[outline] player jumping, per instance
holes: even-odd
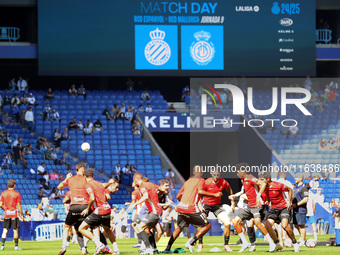
[[[266,222],[265,226],[268,232],[276,245],[276,250],[280,251],[283,249],[275,232],[273,228],[274,223],[281,224],[282,227],[286,232],[290,238],[292,240],[295,252],[299,252],[299,246],[295,238],[293,231],[290,227],[289,221],[290,217],[289,209],[291,204],[291,200],[293,192],[293,190],[287,186],[281,183],[277,182],[271,180],[271,172],[259,172],[259,179],[266,183],[265,194],[270,203],[270,209],[268,213]],[[287,204],[283,193],[287,191],[289,192],[289,200]]]
[[[217,194],[219,195],[224,189],[228,191],[229,195],[233,195],[233,192],[228,182],[220,177],[220,172],[213,168],[211,171],[211,177],[206,180],[202,191],[199,191],[199,194],[204,196],[202,202],[203,208],[203,212],[208,216],[211,211],[224,225],[224,251],[232,251],[230,247],[229,248],[230,230],[231,224],[230,219],[228,213],[224,209],[221,203],[221,197],[215,195]],[[203,247],[203,243],[200,243],[197,248],[197,252],[201,252]],[[234,212],[235,208],[235,204],[234,200],[231,200],[232,211]]]
[[[184,227],[188,227],[191,223],[194,226],[198,227],[197,233],[194,237],[189,239],[185,245],[189,250],[192,254],[194,251],[194,243],[201,237],[208,232],[211,226],[206,217],[204,213],[201,212],[198,206],[198,203],[200,199],[200,191],[203,191],[204,184],[205,180],[201,178],[202,174],[202,170],[201,167],[196,165],[193,169],[193,177],[189,178],[184,184],[178,193],[176,197],[179,202],[178,207],[178,220],[177,218],[178,227],[174,231],[171,236],[166,248],[163,253],[171,253],[171,247],[174,242],[180,234]],[[215,195],[221,197],[222,193],[220,192]],[[213,196],[212,194],[209,195]]]
[[[249,220],[254,218],[254,222],[256,226],[262,233],[265,236],[269,243],[271,252],[275,250],[276,246],[267,231],[265,227],[261,222],[262,215],[264,210],[262,193],[263,193],[267,184],[262,181],[257,179],[253,176],[247,173],[246,170],[249,165],[245,163],[241,163],[236,166],[237,170],[237,175],[240,177],[243,184],[245,194],[247,195],[248,201],[248,205],[246,208],[239,210],[238,216],[233,220],[233,224],[242,242],[242,246],[239,252],[243,252],[251,246],[246,239],[244,235],[242,230],[241,223],[244,220]]]

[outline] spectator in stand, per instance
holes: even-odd
[[[86,101],[86,91],[83,84],[82,83],[78,89],[78,92],[77,90],[78,95],[83,96]]]
[[[27,82],[24,80],[22,76],[20,76],[18,81],[17,84],[18,90],[23,93],[23,92],[27,90],[28,88]]]
[[[307,78],[304,83],[304,86],[307,90],[311,91],[312,87],[312,82],[309,76],[307,76]]]
[[[141,135],[141,131],[142,129],[141,124],[137,121],[135,120],[132,126],[131,126],[133,134],[134,135]]]
[[[189,85],[187,85],[183,88],[181,98],[182,101],[186,100],[185,99],[185,95],[186,97],[189,93],[190,96],[190,89]]]
[[[327,146],[326,144],[326,149],[329,150],[336,150],[338,146],[338,144],[337,144],[335,139],[334,138],[330,138],[328,141]]]
[[[18,105],[15,103],[12,107],[12,117],[14,117],[16,122],[19,123],[20,117],[20,113]]]
[[[50,115],[51,120],[54,121],[60,121],[60,116],[58,112],[55,110],[57,109],[53,109],[51,114]]]
[[[56,187],[53,187],[49,197],[49,200],[53,200],[54,198],[54,200],[59,199],[60,199],[60,198],[58,194],[57,189]]]
[[[45,209],[44,213],[46,218],[44,219],[47,220],[54,220],[56,213],[57,213],[55,209],[54,210],[52,205],[49,205],[47,209]]]
[[[81,120],[80,119],[77,125],[77,129],[83,131],[84,127]]]
[[[33,151],[32,145],[30,144],[28,145],[25,147],[24,146],[23,153],[25,155],[29,155],[27,156],[32,155]]]
[[[123,109],[119,108],[118,113],[116,115],[116,120],[125,120],[125,113],[121,110]]]
[[[112,108],[111,106],[110,111],[107,112],[107,119],[110,120],[114,121],[116,118],[116,111],[115,113],[113,106]]]
[[[222,103],[223,104],[227,104],[227,95],[225,91],[223,89],[220,96]]]
[[[20,114],[20,120],[19,120],[21,125],[23,128],[27,127],[27,122],[25,118],[26,113],[26,109],[22,109],[22,110]]]
[[[41,198],[47,197],[47,191],[42,187],[40,187],[40,190],[38,194],[38,199],[43,199]]]
[[[11,104],[14,105],[14,104],[19,105],[20,104],[20,100],[17,96],[17,94],[14,94],[13,98],[11,100]]]
[[[143,106],[144,105],[139,105],[138,109],[136,110],[136,114],[138,114],[146,111],[144,109]]]
[[[26,94],[24,93],[20,100],[22,105],[28,105],[29,104],[28,99]]]
[[[8,165],[10,165],[10,169],[14,161],[14,158],[10,152],[8,151],[6,155],[6,160]]]
[[[292,126],[290,127],[285,131],[281,130],[281,133],[286,136],[287,140],[288,138],[288,136],[291,135],[295,136],[299,134],[299,128],[296,126]]]
[[[11,105],[11,100],[8,95],[9,94],[6,94],[4,99],[3,100],[2,106],[3,104],[3,106],[7,105]]]
[[[53,170],[53,171],[50,175],[50,180],[58,180],[58,175],[57,170]]]
[[[122,112],[124,112],[125,114],[126,110],[125,103],[122,103],[121,108]]]
[[[319,141],[318,148],[319,150],[323,150],[326,149],[326,143],[325,138],[321,138],[320,143]]]
[[[126,113],[125,114],[125,118],[131,122],[133,118],[133,114],[130,109],[131,108],[128,108]]]
[[[168,107],[167,112],[176,112],[176,109],[172,103],[169,108]]]
[[[145,109],[146,114],[147,113],[151,113],[152,111],[152,109],[150,103],[148,103],[146,108]]]
[[[70,89],[69,90],[69,95],[75,96],[79,95],[78,94],[77,90],[74,84],[72,84]]]
[[[336,207],[340,207],[340,204],[336,202],[334,198],[332,198],[330,202],[330,208]]]
[[[44,119],[47,119],[48,117],[49,112],[52,110],[49,104],[50,103],[46,103],[46,106],[45,106],[43,111]]]
[[[39,138],[40,150],[47,150],[49,147],[50,149],[50,145],[47,139],[47,138],[44,137],[40,139]]]
[[[83,130],[84,134],[87,135],[91,135],[93,134],[93,130],[92,126],[93,126],[91,122],[89,121],[91,120],[88,120],[86,126]]]
[[[148,93],[146,89],[141,95],[141,99],[145,101],[146,100],[151,100],[149,93]]]
[[[15,91],[16,89],[16,83],[15,78],[12,78],[9,82],[9,90]]]
[[[55,165],[59,164],[58,163],[58,154],[57,156],[56,150],[54,147],[51,153],[51,155],[53,159]]]
[[[132,91],[134,88],[134,83],[131,78],[128,78],[128,80],[126,84],[127,86],[127,90]]]
[[[334,90],[331,90],[328,95],[328,100],[331,101],[335,101],[336,99],[336,94]]]
[[[132,175],[138,171],[138,169],[132,164],[130,167],[130,171],[131,175]]]
[[[133,105],[134,104],[129,104],[128,110],[129,108],[132,113],[133,114],[134,114],[136,110]]]
[[[172,169],[168,169],[168,171],[165,176],[166,180],[170,183],[170,187],[173,188],[174,188],[175,182],[175,175]]]
[[[60,148],[60,143],[61,139],[60,141],[61,137],[61,133],[60,133],[58,128],[56,128],[53,133],[54,140],[56,144],[57,149],[59,146]]]
[[[45,160],[54,160],[52,156],[51,148],[47,148],[47,149],[44,154],[45,158]]]
[[[330,85],[329,83],[331,90],[337,91],[339,87],[338,83],[333,81],[331,81]]]
[[[1,170],[2,169],[9,169],[9,166],[7,160],[6,155],[3,155],[3,158],[1,159],[1,163],[0,172]],[[1,174],[3,174],[2,172]]]
[[[2,117],[2,123],[5,125],[13,125],[13,123],[11,119],[9,117],[7,111]]]
[[[23,221],[26,222],[30,222],[32,217],[31,216],[30,211],[28,210],[26,210],[24,214],[24,218]]]
[[[43,161],[37,168],[37,173],[38,175],[42,175],[46,172],[45,168],[45,164]]]
[[[112,178],[113,178],[119,182],[120,178],[119,180],[119,175],[121,170],[120,163],[117,163],[117,164],[114,169],[112,173]]]
[[[10,137],[10,133],[7,132],[4,138],[4,142],[7,144],[11,144],[12,142],[12,138]]]
[[[65,140],[69,141],[70,140],[70,136],[68,132],[68,128],[65,128],[61,135],[61,140]]]
[[[28,102],[28,105],[35,106],[36,105],[36,101],[32,94],[33,93],[30,93],[28,99],[27,98]]]
[[[99,119],[93,124],[94,130],[95,131],[103,131],[104,130],[102,126],[102,124]]]
[[[309,182],[309,186],[312,191],[314,190],[316,191],[319,187],[319,181],[320,177],[318,173],[313,173],[312,176],[313,179]]]
[[[319,97],[317,101],[315,104],[314,103],[316,110],[324,112],[322,111],[324,111],[324,106],[323,108],[324,104]]]
[[[52,88],[49,88],[45,96],[46,99],[54,99],[54,94]]]
[[[68,128],[69,130],[73,129],[77,129],[77,125],[76,118],[73,118],[71,122],[69,123]]]

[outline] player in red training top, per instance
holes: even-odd
[[[81,223],[84,218],[81,213],[87,206],[89,201],[89,197],[87,193],[85,188],[86,182],[84,175],[85,165],[81,163],[76,165],[76,175],[74,176],[70,173],[66,176],[65,180],[58,185],[58,189],[61,190],[69,185],[71,196],[70,208],[66,218],[63,233],[63,239],[62,248],[59,255],[66,254],[67,240],[69,230],[73,225],[77,231],[77,235],[78,243],[82,250],[82,254],[88,254],[84,245],[83,236],[79,233],[78,229]]]
[[[174,231],[171,236],[167,246],[163,253],[170,253],[172,245],[182,231],[184,227],[187,227],[191,224],[198,229],[197,233],[194,237],[189,239],[185,245],[189,250],[193,254],[193,246],[196,241],[206,233],[208,232],[211,226],[203,212],[201,212],[198,206],[198,203],[202,195],[221,197],[222,191],[215,194],[203,190],[205,181],[202,177],[202,170],[200,166],[196,165],[193,169],[193,177],[189,178],[184,184],[178,193],[176,197],[180,202],[178,205],[178,216],[177,221],[178,227]]]
[[[229,248],[230,230],[231,224],[228,212],[224,209],[221,203],[221,196],[212,196],[204,195],[201,202],[203,206],[203,211],[208,218],[209,212],[212,212],[224,225],[224,247],[225,251],[232,251],[230,247]],[[228,182],[220,177],[220,172],[215,169],[217,168],[212,168],[210,173],[212,177],[206,180],[203,189],[205,191],[211,193],[215,195],[223,191],[224,189],[228,191],[229,195],[233,195],[233,192]],[[201,252],[203,247],[202,237],[198,246],[197,252]],[[231,200],[231,205],[233,213],[235,209],[235,204],[234,200]]]
[[[282,228],[286,231],[288,235],[292,240],[295,252],[299,252],[299,245],[296,241],[293,231],[290,226],[289,222],[290,218],[290,214],[289,209],[291,205],[291,199],[294,193],[292,189],[285,185],[281,183],[277,182],[271,180],[271,172],[259,172],[259,179],[266,183],[266,187],[265,192],[266,196],[270,203],[270,209],[267,215],[267,219],[265,225],[268,232],[276,245],[276,250],[282,250],[283,248],[281,245],[273,228],[274,223],[281,224]],[[286,201],[284,192],[289,191],[288,199],[289,198],[288,202]],[[275,250],[270,250],[271,253]]]
[[[93,179],[94,175],[94,170],[91,168],[87,168],[84,173],[86,180],[86,191],[89,196],[89,202],[87,206],[80,215],[84,216],[88,215],[93,205],[94,211],[90,215],[85,218],[79,227],[79,231],[85,236],[96,244],[96,252],[93,254],[95,255],[99,254],[102,250],[106,252],[106,247],[100,240],[98,236],[94,236],[92,232],[87,228],[95,228],[100,226],[104,228],[104,232],[110,240],[113,246],[113,253],[119,254],[119,252],[115,237],[113,233],[110,228],[110,224],[111,208],[107,201],[107,194],[104,190],[111,185],[119,185],[116,181],[112,179],[107,183],[99,183]]]
[[[237,174],[240,178],[243,184],[244,192],[247,196],[248,200],[248,204],[246,208],[240,209],[238,214],[233,221],[233,224],[242,242],[242,246],[239,252],[243,252],[250,247],[250,243],[246,239],[242,231],[241,222],[245,220],[249,220],[254,218],[254,222],[257,227],[262,233],[268,241],[270,246],[270,250],[275,250],[276,246],[267,231],[265,227],[261,222],[261,218],[263,218],[264,202],[263,200],[264,196],[263,194],[267,183],[257,179],[252,175],[247,172],[249,165],[245,163],[241,163],[236,166]],[[230,196],[231,199],[235,196]]]
[[[1,193],[0,202],[0,207],[5,211],[3,225],[3,230],[1,242],[1,246],[0,250],[4,250],[8,230],[13,226],[13,237],[15,242],[15,246],[14,250],[21,250],[18,245],[18,230],[20,225],[19,222],[17,207],[19,210],[19,216],[23,218],[23,213],[21,203],[21,198],[20,193],[14,190],[16,182],[14,179],[9,179],[7,183],[8,189]]]
[[[138,238],[142,239],[145,245],[146,249],[142,254],[151,254],[158,253],[154,234],[150,230],[155,227],[161,217],[163,211],[159,203],[158,195],[157,191],[164,192],[164,190],[159,189],[158,185],[154,184],[150,182],[145,182],[141,173],[138,172],[134,174],[133,179],[135,186],[139,188],[141,194],[141,198],[135,203],[133,203],[129,206],[128,211],[132,211],[134,207],[145,202],[146,207],[147,205],[148,212],[147,216],[142,220],[140,224],[137,225],[137,234]]]

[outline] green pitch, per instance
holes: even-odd
[[[25,241],[19,242],[19,246],[24,250],[20,251],[14,251],[14,243],[7,240],[4,251],[0,251],[0,255],[5,254],[11,255],[15,254],[26,255],[57,255],[60,250],[62,242],[60,241],[46,241],[42,242],[32,241]],[[334,247],[318,246],[314,248],[301,247],[301,254],[310,255],[320,255],[324,254],[329,255],[340,255],[340,247]],[[228,253],[223,250],[223,237],[204,237],[204,245],[203,252],[198,254],[207,255],[212,248],[217,247],[221,250],[220,254],[224,254]],[[138,249],[130,247],[136,243],[136,239],[119,239],[118,244],[121,254],[125,255],[132,254],[138,255]],[[78,255],[81,253],[77,244],[72,244],[67,249],[66,255]],[[257,246],[256,251],[252,254],[257,255],[268,254],[268,246]],[[186,238],[178,238],[172,248],[184,248],[184,245],[187,240]],[[168,238],[162,238],[158,244],[159,251],[164,251]],[[276,253],[283,254],[293,254],[293,248],[284,248],[284,251]],[[93,254],[95,250],[94,244],[90,241],[88,247],[89,254]],[[320,242],[325,242],[331,237],[329,235],[318,236]],[[241,246],[235,245],[230,245],[233,250],[232,254],[237,254]],[[238,238],[237,236],[231,236],[231,244],[237,242]],[[257,243],[263,243],[263,239],[258,239]],[[312,236],[307,236],[307,239],[312,238]],[[186,248],[186,254],[190,254]],[[247,251],[243,254],[249,254]]]

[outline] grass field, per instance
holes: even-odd
[[[6,254],[10,255],[14,254],[31,255],[56,255],[59,253],[61,246],[61,241],[47,241],[43,242],[31,241],[23,241],[18,244],[24,250],[20,251],[14,251],[14,242],[7,241],[5,246],[5,250],[0,252],[0,254]],[[340,247],[334,247],[318,246],[314,248],[301,247],[301,254],[316,255],[321,255],[325,254],[330,255],[340,255]],[[204,237],[204,245],[203,252],[199,254],[205,255],[212,252],[209,252],[212,248],[217,247],[221,250],[221,253],[228,253],[223,250],[223,237]],[[138,254],[138,249],[130,247],[136,243],[136,239],[119,239],[118,244],[121,254],[127,255],[130,254]],[[77,244],[71,244],[71,247],[68,247],[66,255],[79,255],[80,251]],[[255,254],[268,254],[268,245],[259,245],[254,253]],[[187,240],[186,238],[180,238],[173,244],[173,249],[178,248],[184,248],[184,245]],[[164,251],[168,238],[162,238],[158,244],[159,251]],[[94,244],[90,241],[88,248],[89,254],[93,254],[95,250]],[[293,254],[293,248],[284,248],[284,251],[280,252],[280,254]],[[330,238],[330,235],[326,235],[322,236],[319,236],[319,241],[324,242]],[[237,254],[241,246],[231,245],[234,254]],[[232,236],[230,244],[237,242],[238,238],[237,236]],[[257,243],[263,243],[263,239],[258,239]],[[312,236],[307,236],[307,239],[312,238]],[[188,250],[185,249],[187,254],[189,254]]]

